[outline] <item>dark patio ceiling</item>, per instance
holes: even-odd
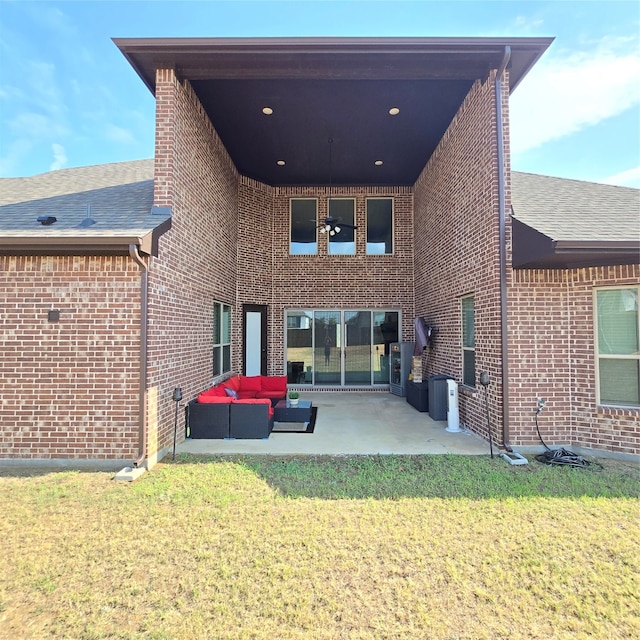
[[[155,71],[161,68],[173,68],[181,80],[189,80],[240,173],[271,185],[326,185],[331,180],[334,185],[413,185],[476,78],[484,81],[502,62],[506,48],[510,46],[510,86],[512,91],[552,42],[552,38],[422,38],[170,39],[113,39],[151,91],[155,91]],[[332,139],[332,167],[330,176],[328,139]],[[398,115],[389,115],[390,108],[400,109]],[[265,106],[273,110],[271,116],[263,113]]]

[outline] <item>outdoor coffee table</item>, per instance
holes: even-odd
[[[292,406],[288,400],[283,399],[283,400],[278,401],[274,408],[274,422],[284,422],[305,423],[307,426],[311,420],[311,411],[312,405],[311,401],[298,400],[298,406]]]

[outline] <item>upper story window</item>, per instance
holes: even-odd
[[[596,312],[595,316],[597,341],[598,403],[606,405],[633,406],[640,406],[640,320],[638,310],[638,302],[640,287],[602,288],[595,291]]]
[[[317,200],[313,199],[291,199],[290,204],[290,255],[312,255],[317,254]]]
[[[214,377],[227,373],[231,371],[231,307],[225,304],[215,302],[213,310],[213,375]]]
[[[332,255],[353,255],[356,253],[355,240],[355,230],[352,228],[355,224],[355,201],[352,199],[336,199],[332,198],[330,201],[329,215],[338,221],[336,227],[341,230],[333,235],[329,235],[328,253]]]
[[[368,255],[383,254],[393,254],[393,198],[368,198],[366,202],[366,220],[367,218],[366,231],[367,236],[366,243],[366,251]]]
[[[462,356],[463,370],[462,383],[467,386],[475,387],[475,321],[474,296],[466,296],[461,299],[462,331]]]

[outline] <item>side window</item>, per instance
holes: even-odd
[[[598,403],[606,405],[640,406],[640,323],[638,309],[639,287],[597,289],[595,293],[598,384]]]
[[[475,380],[475,321],[474,300],[474,296],[467,296],[461,299],[462,331],[462,342],[463,384],[467,386],[474,387],[476,383]]]
[[[231,371],[231,306],[220,303],[214,303],[213,316],[213,376],[215,377]]]
[[[370,255],[393,254],[393,200],[390,198],[369,198],[366,202],[366,253]]]
[[[314,199],[292,199],[290,202],[290,248],[289,253],[292,255],[313,255],[317,253],[317,201]]]

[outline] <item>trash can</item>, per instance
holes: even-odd
[[[450,376],[446,375],[433,375],[428,378],[428,393],[429,415],[433,420],[440,421],[447,419],[448,397],[448,389],[447,380],[454,379]]]

